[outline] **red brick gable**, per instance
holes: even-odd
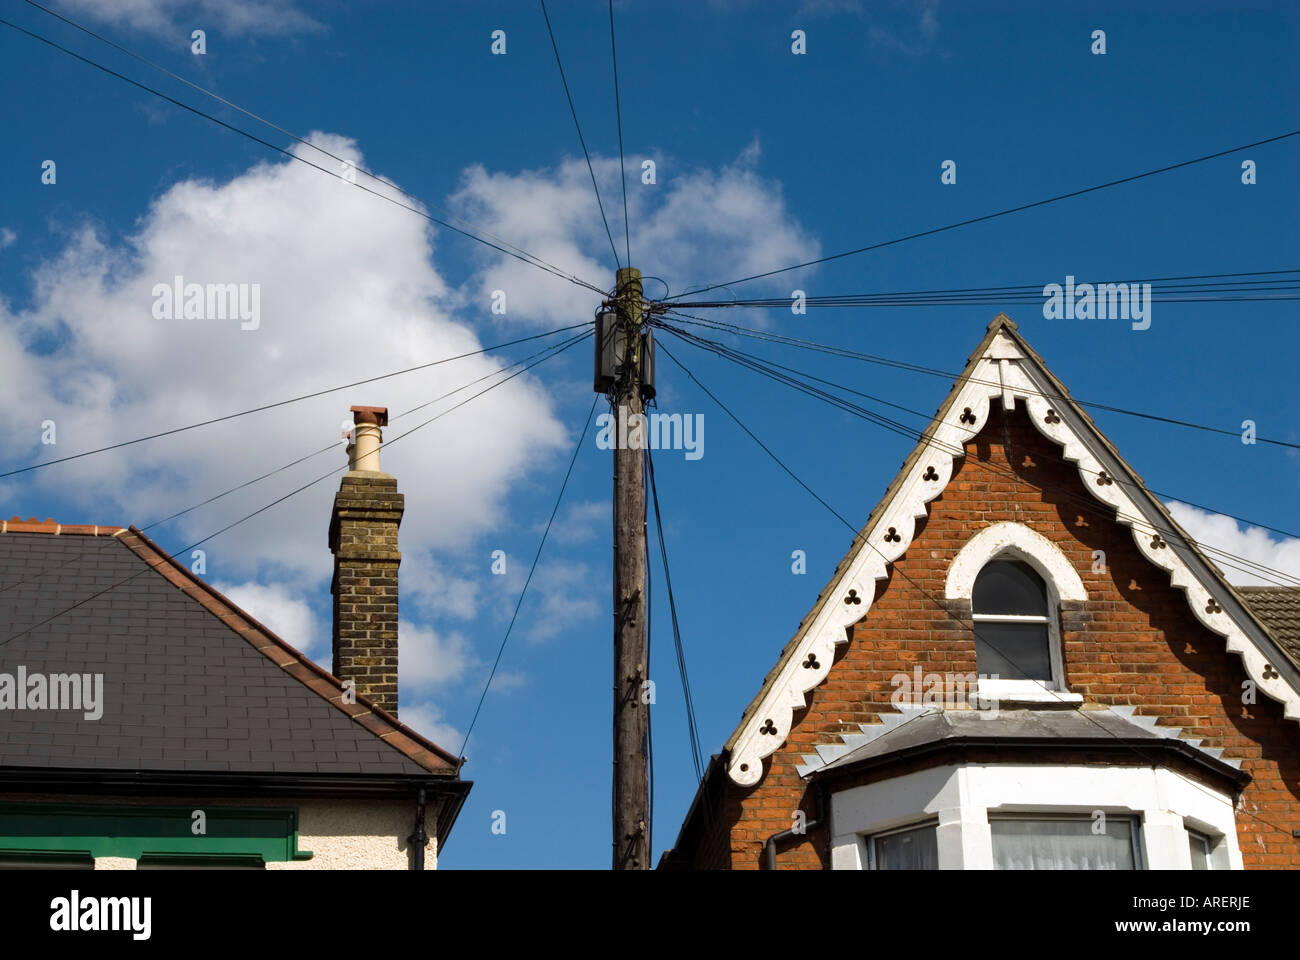
[[[798,770],[804,755],[892,712],[890,678],[920,666],[925,673],[968,674],[977,672],[968,603],[944,600],[948,568],[961,547],[979,531],[1002,520],[1023,523],[1053,542],[1066,556],[1086,587],[1088,601],[1063,603],[1061,614],[1065,684],[1089,704],[1129,706],[1235,758],[1250,777],[1237,812],[1238,840],[1246,867],[1300,867],[1300,843],[1291,833],[1300,828],[1300,730],[1278,702],[1260,694],[1253,705],[1242,704],[1242,683],[1249,679],[1240,656],[1225,649],[1224,638],[1202,624],[1190,610],[1187,594],[1137,548],[1132,530],[1084,491],[1078,467],[1030,421],[1024,402],[1006,415],[994,400],[978,433],[966,445],[943,492],[931,502],[904,554],[891,563],[863,617],[850,629],[848,642],[837,647],[827,677],[808,693],[808,707],[795,711],[788,737],[770,757],[756,786],[743,788],[725,774],[726,754],[714,766],[669,861],[678,865],[758,868],[766,839],[793,826],[793,812],[802,808],[809,823],[822,817],[816,796]],[[780,845],[780,868],[829,866],[829,839],[823,825]],[[1093,573],[1094,550],[1106,555],[1106,573]],[[1037,759],[1060,762],[1049,750]],[[1151,765],[1135,754],[1132,763]]]

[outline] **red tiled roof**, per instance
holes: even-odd
[[[126,531],[125,527],[115,526],[81,525],[62,525],[50,518],[39,522],[34,516],[25,521],[16,515],[9,520],[0,520],[0,533],[13,532],[84,535],[115,536]]]
[[[1279,641],[1300,664],[1300,587],[1253,586],[1235,588],[1255,615],[1272,631]]]

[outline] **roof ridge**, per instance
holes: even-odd
[[[0,533],[38,533],[56,535],[119,536],[127,531],[126,527],[111,525],[77,524],[61,524],[50,518],[40,522],[34,516],[24,521],[18,514],[7,520],[0,520]]]
[[[142,560],[287,673],[377,737],[423,768],[435,773],[459,773],[460,760],[360,694],[353,703],[344,703],[342,682],[249,614],[215,588],[198,577],[155,543],[141,530],[132,526],[117,539]]]

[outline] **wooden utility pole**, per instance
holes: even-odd
[[[613,396],[617,441],[614,445],[614,688],[613,741],[614,752],[613,869],[648,869],[650,865],[647,738],[649,725],[647,679],[645,582],[646,564],[645,495],[643,461],[646,436],[641,377],[642,352],[641,318],[643,289],[640,271],[630,267],[617,270],[616,306],[618,331],[611,331],[620,349]]]

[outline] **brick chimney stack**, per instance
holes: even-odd
[[[398,530],[405,504],[393,477],[380,471],[379,450],[388,415],[386,407],[352,406],[354,426],[348,449],[349,468],[335,497],[329,532],[330,548],[334,556],[333,593],[333,674],[343,680],[354,680],[357,693],[395,716],[398,711]]]

